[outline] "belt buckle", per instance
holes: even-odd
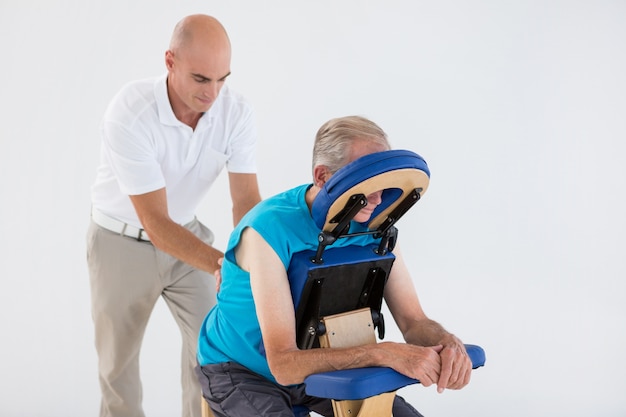
[[[144,239],[143,240],[142,235],[145,231],[144,229],[140,228],[139,227],[137,235],[136,240],[142,242],[149,241],[146,239]]]
[[[144,229],[140,228],[138,228],[138,232],[137,232],[136,236],[128,232],[127,233],[128,224],[124,223],[122,230],[120,234],[126,236],[133,238],[140,242],[149,241],[147,240],[142,238],[142,234],[146,231]]]

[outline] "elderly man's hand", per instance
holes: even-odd
[[[376,345],[386,352],[384,356],[385,360],[381,362],[384,366],[388,366],[402,374],[419,380],[422,385],[426,387],[437,383],[440,378],[441,364],[441,359],[440,354],[443,348],[441,345],[437,346],[424,347],[405,343],[386,342],[382,342]]]
[[[461,389],[469,383],[472,369],[472,363],[467,353],[463,344],[453,335],[451,340],[443,345],[443,348],[440,353],[441,363],[441,370],[437,384],[437,389],[440,394],[446,389]]]

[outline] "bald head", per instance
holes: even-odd
[[[215,101],[230,72],[231,47],[227,33],[218,20],[210,16],[198,14],[185,17],[176,25],[170,43],[170,47],[165,54],[165,62],[168,72],[167,84],[169,99],[176,117],[193,128],[203,113],[207,111]]]
[[[226,31],[219,21],[213,17],[201,14],[186,16],[175,27],[171,40],[169,49],[173,52],[178,54],[185,53],[185,51],[201,46],[207,48],[227,49],[230,50],[230,42]]]

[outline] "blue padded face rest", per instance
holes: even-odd
[[[387,214],[400,202],[402,197],[417,187],[422,195],[426,190],[429,182],[430,172],[426,163],[422,157],[412,151],[404,150],[390,150],[366,155],[353,161],[340,169],[326,182],[316,197],[312,205],[312,217],[319,228],[326,231],[332,230],[331,218],[344,207],[345,203],[350,196],[356,193],[367,195],[383,189],[382,202],[373,213],[367,226],[371,229],[375,228],[385,220]]]

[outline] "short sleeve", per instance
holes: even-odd
[[[109,164],[118,182],[121,192],[130,195],[135,195],[147,193],[165,187],[165,181],[157,156],[158,152],[156,144],[148,134],[140,131],[136,132],[131,132],[124,126],[113,121],[105,120],[102,125],[103,153]]]

